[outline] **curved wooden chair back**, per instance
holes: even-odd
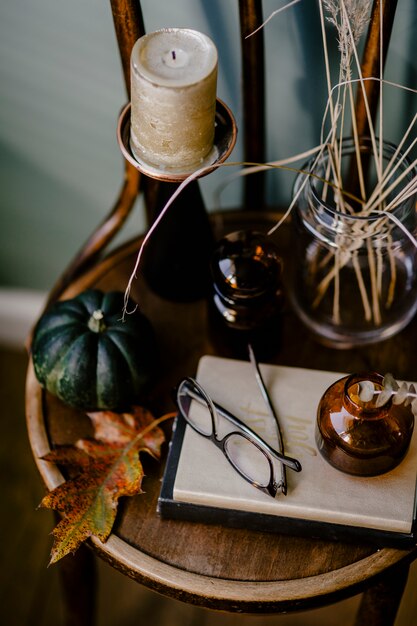
[[[246,35],[262,24],[262,0],[239,0],[239,9],[242,45],[243,87],[244,115],[243,119],[244,159],[264,162],[264,137],[265,133],[264,106],[264,73],[263,32],[256,38],[245,39]],[[155,192],[155,182],[145,178],[131,165],[125,160],[124,181],[117,200],[106,218],[98,227],[78,252],[71,263],[50,292],[46,307],[58,298],[68,285],[96,262],[104,250],[123,225],[133,206],[139,189],[152,196]],[[136,40],[146,32],[141,7],[139,0],[110,0],[114,23],[120,54],[127,95],[130,100],[130,58],[131,50]],[[256,199],[257,206],[263,206],[264,191],[263,176],[247,177],[245,195],[248,206]]]
[[[264,40],[262,29],[255,37],[245,38],[263,23],[262,0],[238,0],[239,10],[243,78],[242,82],[243,122],[240,131],[243,136],[244,148],[244,161],[265,162],[265,83]],[[155,193],[155,182],[140,174],[132,165],[125,161],[124,180],[117,201],[106,218],[98,227],[79,251],[72,262],[51,291],[47,306],[59,297],[68,285],[96,262],[106,247],[123,225],[133,206],[139,190],[143,190],[146,198]],[[127,95],[130,100],[130,58],[131,50],[136,40],[146,32],[140,0],[110,0],[114,23],[121,59]],[[379,31],[381,14],[384,22],[384,57],[386,56],[393,23],[397,0],[374,0],[367,41],[365,45],[363,64],[363,76],[379,75]],[[245,207],[265,207],[264,173],[245,178]],[[359,94],[357,105],[357,117],[360,134],[366,134],[367,125],[363,99]],[[367,87],[372,114],[376,114],[378,102],[378,90],[376,81],[369,81]]]

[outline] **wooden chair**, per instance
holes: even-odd
[[[93,538],[89,550],[85,547],[61,562],[70,625],[92,625],[94,610],[94,553],[99,555],[124,574],[151,588],[168,596],[212,609],[253,613],[278,613],[318,607],[364,591],[356,625],[392,626],[407,578],[409,564],[417,557],[417,548],[404,550],[286,536],[198,523],[161,520],[155,510],[164,465],[147,464],[146,494],[123,501],[112,535],[105,544]],[[132,297],[140,300],[143,311],[152,321],[163,348],[161,375],[155,386],[154,401],[156,414],[171,408],[170,391],[180,377],[194,372],[201,354],[216,353],[208,334],[205,299],[200,299],[190,303],[166,301],[150,290],[142,276],[133,285]],[[141,238],[127,243],[107,257],[101,258],[103,249],[124,222],[140,189],[144,189],[150,206],[155,198],[155,183],[145,179],[126,161],[125,178],[119,198],[109,216],[91,237],[51,292],[49,303],[60,297],[70,298],[91,285],[104,290],[123,289],[131,271]],[[411,324],[395,338],[380,345],[343,352],[318,347],[288,309],[283,318],[284,329],[279,362],[286,365],[338,371],[361,371],[372,367],[382,371],[394,369],[400,378],[415,378],[417,355],[408,349],[417,339],[417,321]],[[88,433],[89,421],[83,413],[69,408],[39,387],[30,363],[26,389],[28,431],[35,460],[47,488],[52,489],[65,480],[59,468],[40,459],[54,445],[71,443]],[[244,99],[246,115],[244,119],[245,155],[250,160],[264,161],[264,101],[257,96],[263,93],[263,75],[257,64],[263,65],[263,36],[246,40],[244,48]],[[133,0],[111,0],[114,19],[128,94],[130,81],[129,58],[132,45],[144,31],[140,3]],[[214,237],[244,227],[267,228],[277,221],[277,213],[270,210],[226,212],[212,220]],[[261,0],[239,0],[242,38],[262,22]],[[247,208],[264,203],[263,177],[248,177],[246,191]],[[285,224],[274,236],[285,260],[291,253],[287,228]],[[375,44],[368,43],[368,56],[375,54]],[[383,5],[392,9],[393,3]]]

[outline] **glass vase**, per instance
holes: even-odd
[[[362,476],[372,476],[387,472],[397,466],[404,457],[409,447],[414,425],[414,417],[410,405],[393,403],[391,398],[380,407],[377,403],[378,392],[383,389],[383,377],[375,372],[363,374],[355,374],[341,378],[328,388],[322,397],[318,407],[315,437],[318,449],[324,458],[337,469],[350,474]],[[368,401],[361,401],[359,395],[360,385],[363,381],[372,382],[376,391],[375,396]]]
[[[392,219],[382,212],[399,192],[416,176],[416,168],[406,172],[409,162],[390,144],[384,142],[382,155],[383,171],[392,159],[385,189],[394,188],[369,214],[352,193],[340,193],[334,184],[328,184],[330,169],[333,165],[325,152],[317,161],[313,159],[302,169],[311,175],[298,174],[294,189],[296,204],[293,214],[293,267],[290,296],[295,312],[320,341],[333,347],[348,348],[386,339],[399,331],[411,320],[417,309],[417,249],[404,229],[414,237],[416,228],[416,193],[389,210]],[[377,175],[370,141],[364,139],[360,147],[361,158],[369,173],[368,191],[373,189]],[[353,140],[343,140],[340,153],[341,179],[348,178],[355,152]]]

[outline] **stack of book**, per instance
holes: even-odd
[[[298,459],[303,466],[300,474],[287,469],[288,491],[286,496],[280,494],[273,498],[255,488],[237,474],[219,449],[187,426],[182,418],[178,417],[170,447],[158,505],[162,517],[245,527],[258,530],[338,540],[363,540],[380,545],[407,547],[415,543],[416,520],[417,432],[416,428],[405,459],[392,471],[376,477],[358,477],[345,474],[329,465],[318,452],[314,436],[317,406],[324,391],[344,374],[261,364],[261,371],[281,424],[286,454]],[[276,429],[259,390],[252,364],[246,362],[204,355],[200,361],[196,378],[213,400],[245,422],[276,449]],[[220,417],[219,422],[220,435],[225,435],[230,426]]]

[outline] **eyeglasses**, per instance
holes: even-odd
[[[299,461],[275,450],[256,433],[243,422],[224,408],[214,403],[198,382],[188,376],[178,384],[176,399],[180,413],[187,423],[194,431],[213,442],[223,453],[229,462],[240,475],[251,484],[270,496],[275,497],[278,491],[282,489],[282,481],[277,481],[273,458],[297,472],[301,471],[301,465]],[[220,439],[218,432],[218,415],[220,415],[240,430],[233,430]]]

